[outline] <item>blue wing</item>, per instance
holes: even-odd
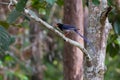
[[[66,24],[65,24],[62,26],[63,30],[77,30],[75,26],[70,25]]]
[[[74,30],[79,36],[83,38],[85,42],[87,42],[93,51],[95,53],[96,53],[95,49],[92,44],[87,38],[80,34],[80,33],[78,30]]]

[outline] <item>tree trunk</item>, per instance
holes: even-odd
[[[107,9],[105,11],[105,8],[107,8],[107,0],[100,0],[100,4],[96,6],[92,3],[92,0],[89,0],[89,26],[88,25],[86,32],[87,30],[87,36],[86,34],[87,38],[91,41],[89,42],[92,42],[93,46],[94,47],[96,51],[95,52],[97,53],[92,52],[92,51],[89,47],[89,45],[86,46],[86,47],[88,51],[92,57],[93,61],[92,59],[92,63],[94,64],[87,66],[87,63],[85,66],[85,75],[84,79],[87,80],[102,80],[104,79],[104,75],[106,68],[104,62],[105,61],[106,49],[107,43],[107,39],[109,32],[111,26],[107,18],[108,13],[107,12],[106,13]]]
[[[64,74],[64,80],[82,80],[83,78],[83,54],[77,47],[73,46],[68,43],[65,42],[64,52],[63,56],[64,60],[63,58]],[[84,30],[83,29],[83,13],[82,0],[64,0],[64,23],[74,25],[78,28],[80,29],[80,33],[83,34]],[[82,38],[78,35],[74,33],[72,33],[68,35],[68,37],[79,42],[80,42],[80,44],[84,45]]]
[[[32,66],[35,70],[32,76],[31,80],[43,80],[43,69],[41,64],[42,56],[42,52],[43,54],[42,49],[42,44],[43,46],[42,41],[43,43],[41,36],[43,35],[40,29],[39,24],[33,21],[31,21],[30,24],[30,36],[31,34],[30,41],[33,45],[34,44],[31,48],[32,52],[31,50],[32,58],[31,57],[32,62],[32,65],[34,66]]]

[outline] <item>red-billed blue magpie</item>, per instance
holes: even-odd
[[[85,40],[84,41],[88,43],[92,49],[95,54],[95,49],[93,47],[91,43],[87,38],[80,34],[79,29],[78,29],[74,26],[68,24],[64,24],[58,23],[55,25],[62,31],[71,32],[72,31],[76,33],[81,37]]]

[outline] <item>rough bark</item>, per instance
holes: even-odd
[[[100,5],[96,6],[93,4],[91,0],[89,0],[89,25],[86,31],[87,31],[87,35],[86,35],[87,37],[92,43],[93,44],[96,51],[96,53],[93,53],[91,49],[90,49],[88,44],[86,47],[88,51],[91,55],[93,59],[92,62],[94,63],[90,66],[87,66],[86,64],[85,69],[85,75],[84,79],[87,80],[102,80],[104,79],[104,75],[106,68],[105,64],[104,64],[106,52],[107,40],[107,36],[108,38],[109,31],[111,27],[111,26],[107,18],[107,14],[109,13],[109,10],[108,9],[104,9],[107,8],[107,0],[100,0]],[[108,10],[108,12],[106,12],[107,10]]]
[[[65,42],[64,55],[63,53],[64,61],[63,59],[64,73],[64,80],[82,80],[83,78],[83,54],[77,47],[73,46],[68,43]],[[80,29],[80,33],[83,34],[83,11],[82,4],[82,0],[65,0],[64,3],[64,23],[74,25],[78,28]],[[72,39],[77,41],[83,45],[83,41],[77,34],[73,33],[72,35],[72,33],[67,36]]]

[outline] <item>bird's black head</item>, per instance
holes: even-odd
[[[64,30],[62,29],[63,25],[64,24],[58,23],[57,23],[56,25],[60,30]]]
[[[55,24],[58,26],[56,27],[62,27],[64,25],[60,23]]]

